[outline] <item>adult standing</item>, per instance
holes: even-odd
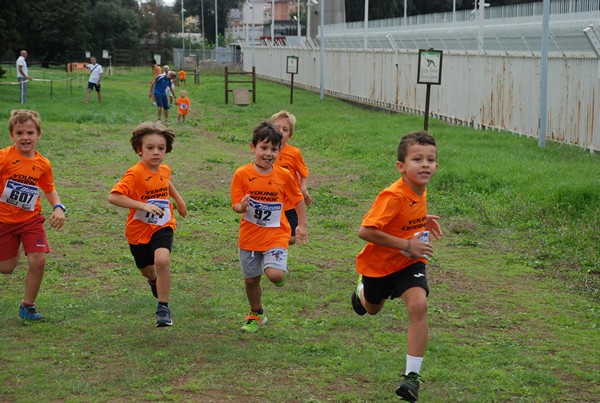
[[[27,80],[33,80],[28,74],[28,69],[26,59],[28,55],[26,50],[22,50],[19,57],[16,62],[17,75],[18,81],[20,85],[20,103],[25,105],[26,101],[27,85]]]
[[[89,103],[90,94],[92,89],[95,88],[98,96],[98,101],[100,104],[102,100],[101,89],[101,82],[103,75],[103,70],[101,65],[97,63],[96,57],[90,57],[90,64],[86,64],[86,66],[90,71],[90,75],[87,88],[85,104]]]
[[[161,119],[162,112],[164,109],[164,124],[168,124],[168,111],[170,107],[166,93],[168,89],[172,87],[172,81],[176,76],[175,72],[170,71],[167,73],[163,73],[159,75],[153,80],[152,80],[149,93],[149,97],[152,97],[153,94],[158,108],[157,115],[158,121],[162,120]]]

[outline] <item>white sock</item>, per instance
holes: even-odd
[[[407,354],[406,357],[406,370],[405,374],[412,372],[419,374],[421,366],[423,361],[423,357],[417,357],[411,356]]]

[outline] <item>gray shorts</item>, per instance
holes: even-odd
[[[263,252],[259,252],[240,249],[238,250],[239,258],[244,278],[252,278],[260,276],[263,274],[265,269],[272,268],[287,272],[287,266],[288,250],[284,248],[274,248]]]

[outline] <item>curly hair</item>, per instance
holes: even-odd
[[[172,151],[172,147],[175,137],[175,135],[172,129],[166,127],[160,123],[148,122],[144,122],[137,126],[133,131],[132,136],[130,140],[133,150],[137,153],[141,152],[142,146],[143,138],[148,135],[155,134],[163,136],[165,138],[167,147],[166,150],[167,153]]]
[[[9,133],[13,133],[14,126],[17,124],[21,124],[27,121],[31,120],[35,125],[38,133],[41,135],[42,131],[41,126],[41,119],[39,113],[35,111],[22,109],[11,110],[8,126]]]

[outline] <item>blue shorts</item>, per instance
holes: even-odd
[[[91,83],[93,82],[88,82],[88,90],[91,90],[95,88],[97,92],[100,92],[101,90],[101,84]]]
[[[170,109],[168,98],[166,94],[160,94],[154,93],[154,94],[156,101],[157,106],[166,110]]]

